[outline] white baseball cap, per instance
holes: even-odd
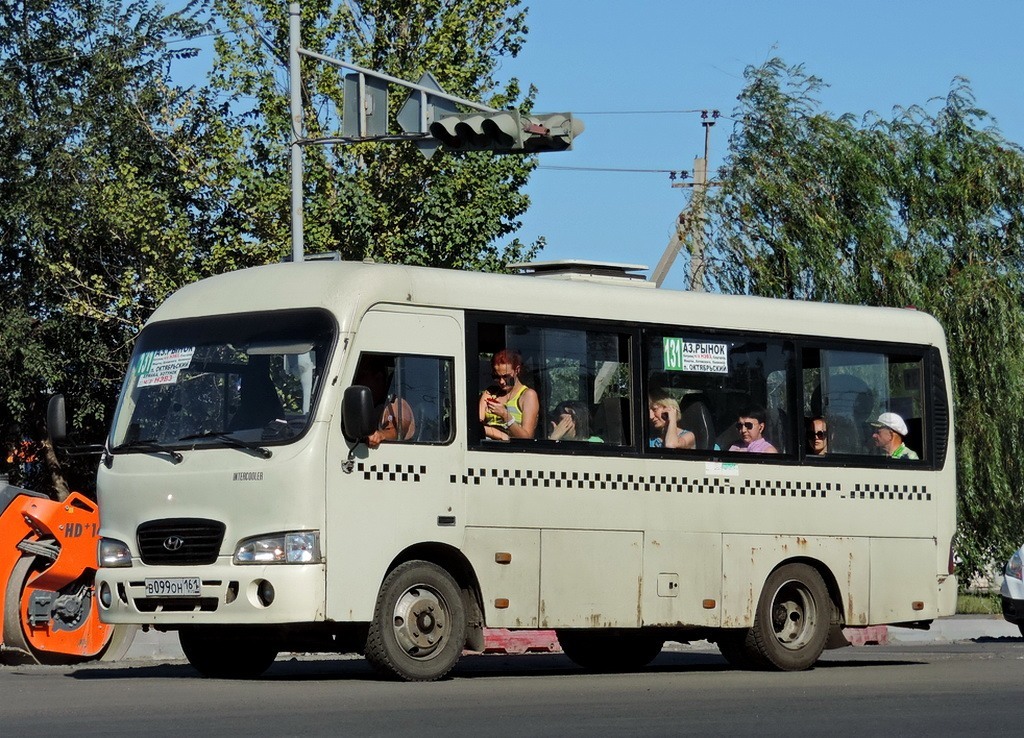
[[[881,414],[876,421],[868,423],[873,427],[880,428],[887,428],[903,436],[908,435],[908,430],[906,424],[901,416],[895,413],[889,412]]]

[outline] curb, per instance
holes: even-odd
[[[539,653],[562,652],[554,630],[518,631],[512,631],[505,629],[484,629],[485,647],[483,653],[499,653],[513,655],[528,653]]]
[[[1009,639],[1020,640],[1022,636],[1017,626],[998,617],[956,616],[936,620],[928,631],[888,626],[870,626],[843,629],[843,634],[851,645],[856,646],[937,643],[949,643],[990,639]],[[527,630],[485,629],[485,644],[483,653],[514,655],[530,653],[561,653],[555,630]],[[125,655],[120,661],[183,660],[184,656],[175,633],[165,633],[152,630],[145,632],[140,630]]]

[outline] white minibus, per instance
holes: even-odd
[[[922,626],[954,611],[955,454],[948,360],[942,328],[924,312],[660,290],[615,264],[534,264],[516,276],[380,264],[323,261],[265,266],[211,277],[180,290],[156,310],[138,337],[97,476],[101,521],[97,594],[103,620],[178,632],[187,659],[206,676],[257,676],[283,651],[360,652],[384,674],[407,680],[433,680],[448,674],[464,650],[481,650],[486,628],[555,629],[564,652],[582,667],[600,670],[642,668],[670,641],[713,640],[729,662],[740,667],[797,670],[813,666],[824,648],[846,644],[842,629],[882,624]]]

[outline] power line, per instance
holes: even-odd
[[[610,167],[558,166],[560,165],[538,165],[537,169],[565,171],[606,172],[615,173],[649,173],[688,176],[687,172],[681,170],[659,169],[614,168]]]
[[[670,114],[680,114],[707,113],[707,109],[679,109],[675,110],[636,110],[614,111],[580,111],[574,115],[647,115]]]

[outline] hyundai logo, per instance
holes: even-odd
[[[163,545],[164,548],[169,551],[177,551],[182,548],[185,542],[180,536],[174,535],[164,540]]]

